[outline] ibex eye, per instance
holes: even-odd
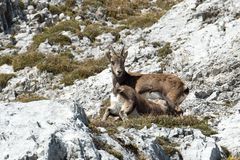
[[[114,65],[114,61],[111,61],[111,64]]]

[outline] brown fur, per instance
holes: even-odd
[[[163,99],[167,101],[167,103],[170,107],[171,112],[175,115],[177,110],[181,112],[182,112],[179,106],[186,97],[189,92],[189,88],[185,88],[185,85],[180,78],[172,74],[161,73],[155,74],[150,74],[130,73],[126,72],[125,69],[124,63],[127,56],[127,52],[124,52],[124,48],[119,55],[115,53],[116,52],[106,54],[108,58],[111,63],[112,76],[113,82],[113,93],[116,94],[116,85],[125,85],[130,86],[135,89],[137,93],[142,94],[146,92],[159,92],[161,95]]]
[[[102,120],[105,121],[109,115],[118,115],[122,120],[126,120],[129,114],[133,113],[135,110],[138,115],[142,115],[144,114],[158,116],[156,115],[170,114],[169,108],[166,103],[167,102],[163,101],[154,102],[146,99],[135,91],[134,89],[126,85],[125,85],[118,87],[116,90],[118,99],[122,102],[121,108],[119,109],[118,110],[115,106],[111,106],[107,108]]]

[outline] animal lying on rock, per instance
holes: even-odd
[[[156,92],[166,101],[168,106],[170,106],[169,110],[170,110],[171,114],[174,115],[179,114],[175,112],[178,111],[182,112],[182,111],[179,106],[189,93],[189,89],[185,86],[184,82],[178,77],[176,75],[164,73],[149,74],[131,73],[126,72],[125,67],[125,61],[128,54],[127,50],[125,53],[124,48],[124,46],[120,54],[117,54],[112,48],[112,52],[107,52],[107,56],[111,64],[112,77],[113,85],[113,92],[115,96],[116,94],[116,88],[117,84],[120,85],[126,85],[132,87],[137,93],[142,94],[146,93],[147,92]]]
[[[149,115],[155,115],[153,116],[162,115],[167,115],[171,114],[171,112],[170,108],[164,100],[154,100],[156,101],[147,100],[146,98],[139,94],[132,88],[131,87],[126,85],[123,85],[116,88],[116,99],[117,103],[112,103],[111,106],[107,107],[107,108],[103,116],[102,121],[105,121],[110,115],[115,116],[119,116],[122,120],[126,120],[129,114],[130,115],[144,115],[142,114]]]

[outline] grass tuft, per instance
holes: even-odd
[[[57,33],[52,36],[48,38],[48,41],[50,45],[59,44],[62,46],[65,45],[70,45],[71,43],[71,39],[67,36],[63,35],[59,33]]]
[[[17,71],[23,69],[28,66],[28,67],[32,67],[36,66],[39,62],[43,60],[44,56],[43,54],[40,54],[36,52],[31,52],[24,54],[20,54],[14,57],[12,63],[14,71]]]
[[[13,56],[5,55],[7,56],[0,56],[0,66],[6,64],[11,65],[13,60]]]
[[[114,150],[112,146],[107,144],[107,143],[100,140],[101,139],[93,138],[93,141],[95,145],[98,150],[104,150],[114,156],[120,160],[121,160],[123,159],[123,155],[119,152],[115,150]]]
[[[171,143],[169,139],[164,137],[157,137],[156,140],[157,143],[162,147],[166,154],[172,156],[170,155],[174,155],[176,152],[180,152],[175,148],[179,145],[175,143]]]
[[[21,94],[23,95],[19,95],[16,99],[16,101],[22,102],[25,103],[33,101],[45,100],[48,98],[45,98],[45,97],[34,94]]]
[[[169,42],[167,43],[161,48],[157,51],[158,57],[161,59],[163,59],[168,55],[172,53],[171,45]]]
[[[0,74],[0,92],[1,90],[1,89],[6,87],[9,80],[15,76],[14,74]]]
[[[131,29],[138,28],[145,28],[150,26],[157,22],[159,19],[163,14],[161,13],[147,13],[149,14],[144,14],[135,16],[131,16],[124,21],[122,23],[127,26],[127,27]]]
[[[65,36],[59,36],[62,31],[70,31],[73,33],[79,33],[80,31],[80,26],[79,28],[80,23],[78,21],[72,20],[67,20],[69,21],[64,21],[60,22],[57,24],[51,27],[45,29],[42,33],[37,35],[33,37],[33,44],[31,45],[31,49],[34,50],[36,50],[40,44],[46,40],[47,39],[51,41],[51,39],[53,43],[58,42],[62,43],[62,45],[67,44],[71,44],[71,42],[69,38]]]
[[[77,64],[66,56],[50,55],[49,55],[45,57],[43,61],[40,62],[37,66],[37,68],[41,71],[45,71],[55,74],[53,75],[59,74],[65,72],[72,72],[76,66]]]
[[[141,117],[134,118],[130,118],[126,121],[114,121],[109,118],[107,121],[103,122],[99,118],[95,119],[92,119],[90,125],[92,127],[103,127],[107,129],[109,134],[112,134],[117,133],[117,127],[121,126],[125,128],[132,128],[141,129],[146,126],[148,128],[152,126],[152,123],[156,124],[160,127],[174,128],[175,127],[189,127],[193,128],[200,129],[204,135],[208,136],[217,133],[211,129],[208,125],[206,120],[198,120],[196,117],[192,116],[184,116],[183,118],[179,117],[165,116],[139,116]]]
[[[65,85],[72,85],[76,79],[83,79],[88,78],[88,77],[100,72],[105,69],[106,69],[108,65],[108,61],[106,57],[102,57],[104,58],[96,59],[98,60],[90,59],[86,60],[80,63],[76,66],[72,72],[64,73],[62,81]]]

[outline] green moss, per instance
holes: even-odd
[[[37,65],[37,64],[43,60],[44,56],[44,55],[34,52],[30,52],[25,54],[20,54],[14,57],[12,63],[14,71],[17,71],[23,69],[28,66],[29,67],[33,67]]]
[[[158,56],[160,59],[164,59],[166,56],[172,53],[171,46],[171,44],[170,43],[166,43],[164,46],[157,51]]]
[[[0,74],[0,87],[1,89],[6,87],[8,81],[16,75],[13,74]]]
[[[13,56],[9,56],[8,55],[4,56],[0,56],[0,66],[6,64],[11,65],[13,60]]]
[[[33,101],[45,100],[48,99],[42,96],[40,96],[36,94],[21,94],[23,95],[19,95],[16,99],[16,101],[22,102],[25,103]]]

